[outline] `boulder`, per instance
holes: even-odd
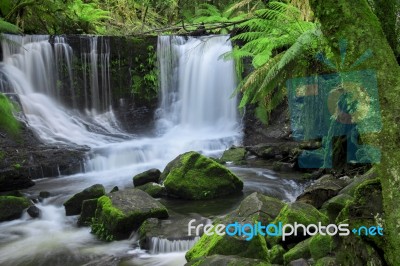
[[[97,199],[90,199],[88,200],[84,200],[82,204],[82,210],[79,218],[77,224],[80,226],[89,226],[91,223],[93,217],[94,219],[97,206]]]
[[[173,197],[193,200],[210,199],[224,196],[242,191],[243,187],[243,182],[227,168],[208,158],[196,152],[188,152],[180,155],[167,165],[161,177],[168,196]]]
[[[0,196],[0,222],[5,221],[7,221],[17,219],[21,217],[25,209],[32,205],[32,204],[29,199],[25,198],[26,197],[4,196]]]
[[[371,180],[376,178],[377,176],[373,170],[371,170],[369,171],[363,175],[358,177],[357,176],[352,179],[352,182],[340,191],[339,194],[347,194],[351,196],[354,196],[354,194],[358,186],[364,182],[368,180]]]
[[[346,181],[339,179],[337,179],[330,175],[325,175],[319,179],[313,184],[304,191],[301,195],[297,197],[296,201],[310,204],[317,208],[319,208],[329,199],[337,195],[346,185]]]
[[[246,154],[246,152],[245,148],[239,147],[232,147],[224,152],[220,160],[224,162],[231,162],[236,165],[241,165],[246,164],[245,158]]]
[[[266,261],[261,260],[257,259],[244,258],[242,257],[232,255],[228,256],[218,255],[211,255],[213,256],[199,258],[191,262],[186,263],[185,266],[207,266],[211,265],[226,266],[270,266],[271,264]]]
[[[302,258],[300,259],[299,259],[292,261],[287,264],[289,266],[308,266],[312,264],[308,263],[308,261]]]
[[[243,224],[246,223],[251,223],[255,221],[255,220],[260,222],[265,225],[273,221],[277,217],[281,210],[286,204],[279,200],[271,197],[266,196],[258,192],[255,192],[245,198],[240,204],[238,208],[229,214],[224,219],[225,223],[229,223],[239,221]]]
[[[136,187],[136,188],[141,190],[147,193],[151,196],[155,198],[158,198],[166,195],[166,191],[165,187],[157,183],[151,182],[149,183],[147,183],[144,185]]]
[[[312,224],[318,225],[319,221],[323,225],[327,225],[328,217],[324,214],[317,210],[314,206],[304,203],[299,202],[295,202],[287,205],[283,207],[279,214],[275,219],[273,223],[277,225],[278,223],[287,224],[295,224],[293,223],[301,224],[305,226]],[[301,227],[297,230],[297,236],[292,235],[287,237],[284,242],[287,245],[291,243],[297,243],[307,238],[309,236],[304,236],[304,233]],[[282,237],[273,237],[267,236],[267,240],[272,246],[279,243],[282,243]]]
[[[334,222],[336,218],[344,207],[346,206],[346,204],[354,199],[352,196],[345,194],[340,194],[332,198],[323,204],[321,208],[321,212],[326,213],[330,221],[330,222]]]
[[[200,216],[194,216],[188,217],[175,214],[166,219],[149,218],[142,224],[138,230],[140,245],[141,249],[152,250],[157,250],[157,247],[152,246],[152,239],[156,238],[164,240],[173,241],[180,241],[195,240],[197,236],[195,230],[192,230],[190,237],[188,234],[188,225],[190,221],[194,219],[195,221],[191,223],[192,226],[196,226],[200,224],[204,224],[205,225],[210,223],[210,220]],[[203,234],[203,227],[201,227],[200,236]]]
[[[49,198],[51,195],[51,193],[47,191],[41,191],[39,194],[39,198],[44,199]]]
[[[299,243],[292,248],[283,255],[283,259],[285,264],[288,264],[293,261],[299,259],[307,259],[311,257],[310,248],[309,249],[309,244],[311,240],[310,238],[307,239]]]
[[[339,266],[339,264],[337,264],[336,258],[332,257],[325,257],[323,258],[322,258],[316,261],[315,266]]]
[[[96,199],[104,195],[105,195],[105,187],[99,184],[97,184],[83,190],[83,191],[76,194],[69,199],[63,204],[65,208],[67,217],[68,216],[73,215],[79,215],[81,212],[82,208],[82,204],[84,200],[92,199]]]
[[[158,183],[159,183],[160,179],[161,173],[158,169],[151,169],[134,176],[133,179],[133,183],[135,187],[141,186],[151,182]]]
[[[286,163],[288,162],[275,161],[272,167],[274,171],[281,172],[293,172],[295,167],[295,163]]]
[[[260,158],[267,159],[278,159],[287,158],[291,159],[296,158],[300,151],[299,144],[300,143],[294,142],[284,141],[286,142],[280,142],[264,143],[253,146],[245,147],[249,152],[255,155]]]
[[[271,263],[276,264],[280,264],[282,265],[284,263],[283,256],[286,252],[284,248],[280,245],[274,245],[269,251],[269,256]]]
[[[20,174],[18,170],[13,169],[11,170],[1,170],[0,173],[0,192],[17,190],[22,189],[28,188],[34,185],[36,185],[35,184],[28,175]]]
[[[311,255],[311,256],[314,260],[315,261],[328,255],[335,249],[336,245],[334,241],[332,236],[328,235],[322,235],[318,234],[310,238],[309,247]]]
[[[196,244],[187,252],[185,256],[188,262],[202,257],[206,257],[217,254],[220,255],[236,255],[242,257],[248,258],[257,259],[268,261],[269,256],[265,238],[260,235],[255,235],[250,241],[246,240],[244,236],[229,236],[225,235],[221,236],[216,234],[211,235],[211,236],[204,234]],[[215,226],[214,228],[211,230],[215,230]]]
[[[169,217],[167,209],[163,205],[146,193],[137,189],[129,189],[127,190],[119,191],[100,197],[97,202],[97,206],[94,221],[91,225],[92,231],[94,233],[101,239],[107,240],[122,239],[128,238],[130,234],[133,230],[137,230],[144,221],[149,218],[165,218]]]
[[[32,206],[31,206],[27,209],[27,213],[33,218],[39,218],[41,214],[41,212],[39,208],[34,205]]]
[[[111,193],[119,191],[119,187],[118,186],[114,186],[109,193]]]

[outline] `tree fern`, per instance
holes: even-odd
[[[226,58],[233,58],[237,60],[242,60],[246,57],[252,58],[253,72],[240,82],[237,91],[241,91],[243,95],[240,105],[241,109],[248,104],[257,104],[256,113],[263,122],[267,122],[270,113],[285,97],[285,92],[284,83],[295,71],[293,61],[307,60],[307,56],[311,54],[312,47],[322,38],[318,24],[305,20],[303,14],[302,10],[293,5],[283,2],[273,1],[268,4],[267,8],[261,9],[254,12],[254,17],[238,26],[242,32],[231,38],[235,41],[245,42],[240,48],[236,48],[231,52],[223,56]]]

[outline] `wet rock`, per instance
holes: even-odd
[[[21,217],[25,209],[32,205],[32,204],[29,199],[28,199],[24,197],[4,196],[0,196],[0,222],[5,221],[7,221],[17,219]]]
[[[15,169],[5,169],[1,170],[0,171],[0,192],[6,191],[10,191],[28,188],[34,185],[35,184],[31,179],[29,175],[24,175],[26,174],[19,173],[19,171]]]
[[[82,209],[81,214],[78,220],[77,224],[80,226],[89,226],[92,220],[95,216],[95,214],[97,206],[97,199],[90,199],[88,200],[84,200],[82,203]]]
[[[118,186],[114,186],[110,192],[111,193],[119,191],[119,190]]]
[[[334,177],[329,175],[325,175],[319,179],[313,184],[304,191],[301,195],[297,197],[296,201],[305,203],[310,204],[317,208],[319,208],[329,199],[337,195],[346,185],[346,181],[339,179],[334,178]]]
[[[270,266],[271,264],[266,261],[257,259],[243,258],[243,257],[231,255],[231,256],[216,255],[212,255],[212,256],[200,258],[192,261],[185,264],[185,266],[207,266],[211,265],[226,266]]]
[[[294,163],[289,163],[277,161],[273,163],[273,170],[279,172],[290,172],[294,171],[295,165]]]
[[[336,245],[336,243],[334,243],[333,237],[329,235],[322,235],[318,234],[310,238],[309,247],[311,256],[314,260],[314,261],[324,257],[328,255],[335,249]]]
[[[236,165],[241,165],[246,164],[245,158],[246,154],[246,152],[245,148],[239,147],[232,147],[224,152],[220,160],[226,162],[231,162]]]
[[[135,187],[141,186],[151,182],[158,183],[159,183],[160,179],[161,173],[158,169],[150,169],[133,177],[133,183]]]
[[[373,170],[370,170],[370,171],[361,176],[353,178],[351,183],[344,188],[338,193],[341,194],[347,194],[351,196],[354,196],[354,194],[358,186],[367,180],[371,180],[375,178],[376,178],[377,175],[375,174]]]
[[[250,152],[260,158],[267,159],[278,159],[285,158],[292,159],[297,158],[300,151],[301,151],[299,147],[300,143],[286,141],[282,142],[276,141],[278,142],[264,143],[253,146],[249,146],[245,148]]]
[[[80,214],[82,209],[82,204],[84,200],[92,199],[96,199],[104,195],[105,195],[105,191],[104,186],[100,185],[101,184],[97,184],[87,188],[81,192],[78,193],[73,196],[64,203],[65,211],[66,209],[66,214],[67,216]]]
[[[151,196],[155,198],[160,198],[158,197],[166,196],[166,191],[165,187],[157,183],[151,182],[152,183],[147,183],[144,185],[136,187],[136,188],[141,190],[147,193]]]
[[[194,240],[196,237],[196,233],[194,229],[188,236],[188,225],[191,220],[196,220],[191,223],[192,226],[196,226],[200,224],[204,224],[205,225],[210,223],[210,220],[200,216],[194,216],[188,217],[175,214],[166,219],[162,219],[162,220],[154,218],[147,219],[140,227],[138,230],[140,243],[140,248],[150,250],[156,248],[152,246],[152,239],[154,238],[165,239],[170,241],[185,240]],[[203,227],[201,227],[200,231],[199,229],[200,237],[203,233]]]
[[[39,218],[41,214],[41,212],[39,208],[33,205],[34,206],[30,206],[27,210],[27,213],[33,218]]]
[[[97,202],[97,207],[95,217],[95,222],[91,224],[92,231],[101,239],[108,240],[121,239],[128,238],[130,234],[133,230],[137,230],[144,221],[149,218],[165,218],[169,217],[167,209],[163,205],[146,193],[137,189],[130,189],[116,192],[100,197]]]
[[[39,197],[43,199],[49,198],[51,195],[51,193],[47,191],[42,191],[39,193]]]
[[[284,262],[283,256],[286,252],[284,248],[280,245],[274,245],[269,251],[269,256],[271,263],[276,264],[283,264]]]
[[[180,155],[167,165],[161,177],[167,192],[168,196],[173,197],[193,200],[210,199],[224,196],[242,191],[243,187],[243,182],[227,168],[204,156],[196,152],[190,152]]]

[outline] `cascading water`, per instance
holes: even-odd
[[[123,257],[127,254],[136,254],[131,265],[185,265],[184,253],[197,239],[172,241],[156,238],[152,239],[152,255],[147,255],[141,250],[132,250],[130,241],[121,241],[105,244],[95,239],[88,228],[76,228],[76,217],[65,217],[62,203],[73,194],[97,182],[105,185],[107,190],[116,185],[120,188],[132,186],[132,176],[150,168],[163,169],[167,163],[180,154],[194,149],[207,155],[218,155],[230,146],[240,143],[242,134],[237,111],[235,97],[231,97],[235,87],[235,75],[233,62],[219,59],[221,55],[232,49],[228,36],[215,36],[195,38],[159,36],[158,45],[158,54],[161,94],[160,107],[157,112],[156,137],[138,139],[121,131],[112,113],[109,62],[110,45],[101,37],[89,37],[89,52],[81,52],[80,57],[83,68],[85,89],[83,95],[77,96],[71,79],[74,72],[71,48],[62,37],[54,37],[54,48],[49,44],[49,36],[6,36],[9,41],[2,41],[4,60],[0,65],[0,92],[14,93],[18,95],[29,126],[47,143],[60,143],[68,145],[89,145],[91,150],[85,163],[86,172],[71,176],[41,180],[33,188],[33,193],[48,189],[54,196],[37,205],[42,211],[42,218],[33,220],[25,214],[21,219],[0,224],[0,265],[78,265],[99,257],[102,263],[112,256]],[[59,91],[59,79],[67,80],[70,91]],[[266,177],[257,174],[258,181],[252,184],[255,188],[264,182]],[[85,114],[73,108],[82,104],[80,97],[84,99]],[[70,96],[72,108],[68,108],[63,99],[66,94]]]

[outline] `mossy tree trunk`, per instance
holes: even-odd
[[[334,53],[339,55],[339,39],[346,39],[348,43],[348,51],[346,61],[351,64],[368,49],[373,49],[373,56],[354,70],[373,69],[377,70],[379,97],[383,126],[381,133],[362,136],[363,141],[379,147],[382,153],[381,163],[374,166],[381,180],[383,190],[385,218],[384,231],[386,239],[386,246],[382,247],[385,252],[385,258],[389,265],[400,265],[400,259],[400,154],[399,149],[400,137],[400,68],[396,61],[393,51],[389,45],[378,19],[373,13],[366,0],[310,0],[311,4],[316,16],[321,22],[323,31]]]

